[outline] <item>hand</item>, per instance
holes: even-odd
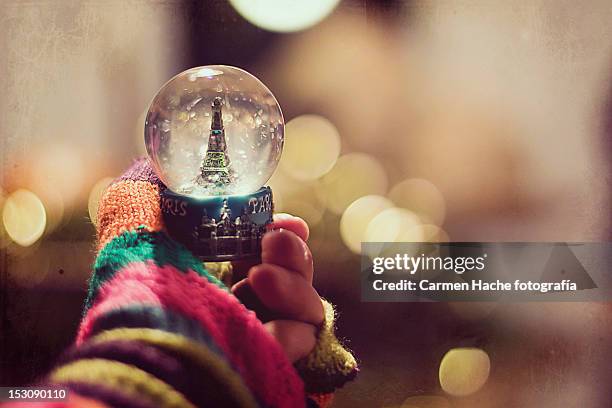
[[[308,239],[309,231],[307,224],[301,219],[287,214],[276,214],[270,231],[265,234],[262,240],[261,264],[250,267],[245,278],[232,285],[232,292],[248,307],[254,310],[264,322],[264,326],[277,340],[283,348],[290,361],[294,362],[308,355],[315,345],[316,341],[317,328],[323,321],[324,312],[321,300],[312,285],[313,277],[313,263],[311,253],[305,241]]]

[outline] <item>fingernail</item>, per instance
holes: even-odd
[[[295,218],[295,217],[290,214],[286,213],[276,213],[278,214],[274,214],[275,221],[276,220],[289,220]]]

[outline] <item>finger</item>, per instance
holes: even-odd
[[[309,236],[309,228],[306,222],[302,219],[293,215],[285,213],[278,213],[274,214],[273,221],[269,226],[269,230],[283,229],[289,230],[299,236],[302,240],[307,241]]]
[[[315,346],[316,342],[316,328],[310,324],[288,320],[274,320],[263,325],[267,331],[275,337],[284,350],[290,361],[294,362],[308,355]]]
[[[268,227],[269,231],[282,229],[289,230],[305,241],[307,240],[309,235],[308,226],[304,220],[298,217],[294,217],[292,214],[280,213],[278,214],[274,214],[274,220]],[[233,270],[233,281],[236,282],[245,278],[248,271],[252,267],[261,263],[261,258],[257,258],[234,261],[232,262]]]
[[[261,256],[243,259],[232,261],[232,283],[236,283],[246,278],[248,272],[252,267],[256,265],[261,264]]]
[[[272,264],[262,264],[252,268],[249,272],[247,280],[254,293],[264,306],[279,316],[285,319],[297,320],[318,325],[323,322],[324,311],[320,298],[313,286],[299,275],[282,267]]]
[[[279,319],[283,317],[279,314],[272,311],[260,300],[247,279],[243,279],[232,286],[231,289],[233,295],[237,297],[246,308],[254,312],[259,320],[265,323],[269,321]]]
[[[274,222],[267,228],[270,230],[275,230],[284,229],[292,232],[305,241],[309,235],[309,228],[305,221],[300,218],[284,213],[274,214]],[[251,267],[261,263],[261,259],[259,257],[250,259],[234,261],[232,262],[233,268],[233,274],[232,278],[235,283],[246,277],[247,274]]]
[[[313,264],[312,255],[307,245],[299,236],[288,230],[279,230],[267,232],[262,239],[262,252],[261,259],[262,263],[274,264],[299,273],[311,285],[313,277]]]

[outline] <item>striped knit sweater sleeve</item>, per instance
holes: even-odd
[[[334,308],[324,300],[325,320],[319,332],[317,345],[310,355],[292,366],[281,347],[252,312],[245,308],[211,272],[185,248],[168,237],[163,230],[159,192],[163,186],[152,171],[147,159],[138,161],[108,188],[101,200],[98,213],[97,254],[85,304],[85,309],[74,346],[63,355],[46,382],[69,388],[69,401],[47,404],[55,407],[327,407],[331,402],[334,390],[353,378],[357,371],[355,359],[338,341],[333,332]]]

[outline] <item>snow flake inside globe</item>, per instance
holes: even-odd
[[[238,68],[220,65],[213,65],[193,68],[178,74],[164,85],[151,103],[145,122],[145,142],[148,153],[159,176],[169,189],[178,194],[196,198],[210,196],[244,194],[253,193],[266,183],[277,166],[282,151],[284,138],[284,120],[279,104],[268,88],[251,74]]]

